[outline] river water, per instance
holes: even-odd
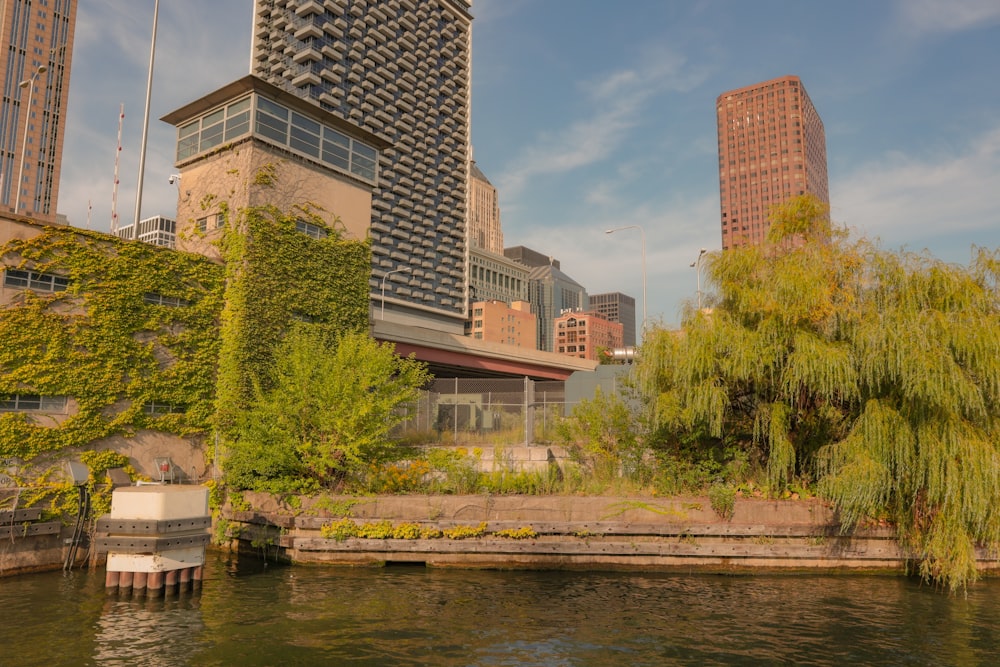
[[[901,577],[782,575],[722,576],[668,573],[473,571],[408,566],[358,569],[315,566],[258,566],[240,571],[221,555],[210,554],[201,591],[154,599],[106,594],[103,570],[39,574],[0,579],[0,663],[3,667],[108,665],[187,666],[439,665],[443,666],[712,665],[1000,665],[1000,579],[984,580],[956,597]]]

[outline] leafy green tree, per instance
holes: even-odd
[[[276,367],[270,389],[258,389],[253,407],[244,413],[226,465],[227,480],[235,487],[275,491],[305,490],[318,487],[333,487],[368,465],[391,459],[398,449],[389,432],[402,418],[399,408],[415,399],[418,391],[430,378],[424,363],[395,355],[392,344],[380,344],[362,332],[348,332],[331,344],[323,333],[303,324],[292,329],[275,353]]]
[[[347,331],[365,331],[368,323],[371,258],[369,241],[343,238],[338,219],[328,222],[307,207],[295,207],[287,213],[270,204],[227,212],[225,232],[220,244],[226,270],[225,306],[221,316],[215,426],[226,440],[232,439],[231,430],[254,397],[255,384],[267,390],[274,367],[274,351],[287,333],[289,322],[306,321],[335,335]],[[321,239],[299,232],[297,226],[303,220],[327,232]],[[266,168],[257,175],[258,181],[266,182],[271,173]]]
[[[708,257],[708,275],[717,292],[709,312],[688,309],[680,332],[655,331],[643,346],[637,370],[646,393],[654,398],[658,423],[679,435],[704,430],[713,438],[727,437],[762,457],[772,492],[782,490],[796,475],[817,478],[821,492],[835,503],[846,530],[870,519],[887,519],[896,525],[903,545],[917,558],[920,574],[956,590],[976,578],[976,549],[1000,547],[1000,301],[997,294],[999,254],[979,248],[969,268],[943,263],[924,254],[887,251],[866,240],[852,241],[831,226],[821,205],[807,195],[774,210],[768,245],[728,250]]]
[[[642,453],[635,429],[638,417],[628,403],[615,393],[603,393],[598,386],[594,398],[580,401],[574,408],[569,418],[559,423],[558,431],[560,438],[566,446],[576,453],[577,457],[595,472],[604,478],[616,477],[623,471],[627,473],[635,470]]]

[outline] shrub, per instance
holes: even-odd
[[[457,540],[482,537],[486,534],[487,524],[485,521],[476,526],[461,525],[448,529],[442,530],[444,537],[450,539]]]
[[[322,537],[326,539],[333,539],[337,541],[343,541],[349,538],[357,537],[359,533],[359,527],[354,521],[348,518],[344,518],[321,526],[320,532]]]
[[[535,539],[538,535],[531,526],[524,526],[517,529],[505,529],[495,532],[494,535],[498,537],[518,540],[529,539]]]

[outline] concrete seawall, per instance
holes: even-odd
[[[737,499],[731,518],[723,519],[712,509],[708,498],[525,496],[416,496],[340,497],[290,511],[265,496],[247,496],[255,511],[224,511],[222,516],[233,524],[241,547],[271,545],[279,558],[292,563],[320,563],[346,565],[377,565],[389,563],[418,563],[441,567],[553,569],[668,569],[731,573],[770,570],[906,572],[908,556],[901,550],[891,527],[875,526],[843,534],[832,510],[820,501]],[[475,536],[460,539],[441,537],[430,539],[366,538],[326,539],[320,533],[322,526],[346,517],[359,526],[381,522],[413,525],[432,532],[454,530]],[[985,553],[980,554],[983,571],[1000,569],[1000,562]]]
[[[67,551],[66,542],[71,536],[71,531],[56,521],[42,521],[41,517],[42,513],[41,509],[6,510],[0,511],[0,577],[54,569],[61,567],[66,557]]]

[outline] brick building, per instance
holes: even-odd
[[[611,322],[595,312],[571,312],[554,319],[555,343],[555,352],[593,361],[598,360],[598,350],[603,348],[609,350],[623,347],[623,325],[618,322]]]
[[[770,224],[768,217],[770,206],[809,192],[828,205],[829,199],[825,131],[822,121],[798,76],[786,76],[723,93],[717,98],[717,107],[722,249],[765,242]]]

